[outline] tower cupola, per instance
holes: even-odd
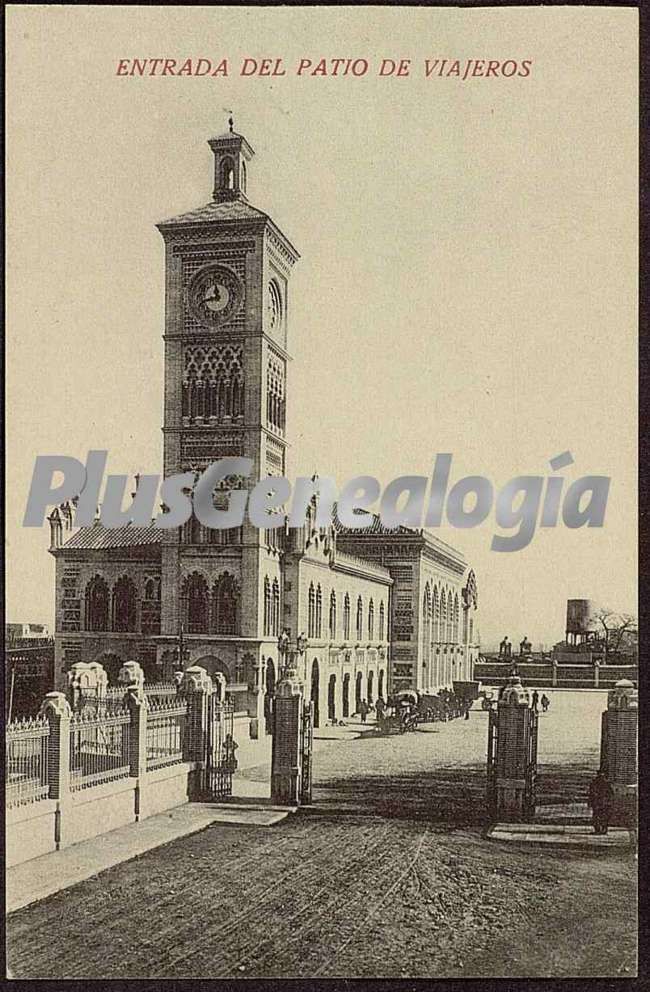
[[[229,131],[217,137],[210,139],[208,143],[213,152],[215,159],[213,199],[218,202],[236,199],[246,200],[247,164],[252,158],[255,152],[244,137],[236,133],[233,128],[234,124],[232,117],[229,117]]]

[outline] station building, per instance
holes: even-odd
[[[328,528],[318,528],[310,511],[303,528],[260,530],[248,522],[227,532],[204,527],[193,516],[182,528],[126,527],[74,527],[74,507],[68,502],[50,514],[50,550],[56,560],[55,671],[58,686],[65,684],[67,668],[76,661],[100,661],[114,681],[124,661],[139,660],[149,681],[169,681],[177,669],[197,664],[226,676],[229,696],[263,728],[280,671],[279,637],[286,629],[294,640],[304,633],[308,644],[299,661],[301,678],[314,701],[318,723],[351,715],[362,698],[371,702],[396,687],[434,691],[471,678],[478,651],[476,576],[459,552],[422,530],[387,530],[378,521],[368,530],[345,529],[336,518]],[[286,422],[290,275],[299,257],[297,250],[269,216],[249,203],[246,178],[254,149],[231,130],[208,142],[214,155],[214,189],[210,203],[158,225],[165,247],[164,475],[201,472],[211,463],[228,456],[248,457],[254,463],[249,481],[232,475],[215,494],[215,506],[225,505],[229,489],[250,486],[265,476],[288,476]]]

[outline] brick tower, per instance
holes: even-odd
[[[234,132],[231,118],[229,131],[208,141],[214,156],[214,187],[211,203],[157,225],[164,239],[166,254],[165,378],[164,395],[164,476],[188,471],[199,472],[209,464],[229,455],[252,458],[253,466],[249,481],[229,479],[222,488],[252,487],[264,475],[284,476],[286,455],[285,422],[287,354],[288,282],[298,253],[270,218],[250,204],[247,195],[247,171],[254,153],[246,138]],[[245,519],[243,527],[225,531],[202,527],[194,517],[183,528],[163,530],[162,565],[161,642],[158,649],[159,663],[167,674],[179,665],[179,644],[183,650],[183,666],[200,663],[210,672],[223,671],[233,692],[237,707],[261,717],[263,686],[271,686],[277,674],[277,639],[281,629],[282,577],[275,532],[258,530]],[[215,506],[225,508],[228,496],[215,493]]]

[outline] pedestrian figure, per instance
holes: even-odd
[[[537,690],[534,690],[531,698],[532,708],[535,712],[538,708],[539,696]]]
[[[469,721],[470,717],[470,713],[471,703],[467,702],[466,701],[465,708],[465,715],[464,719]]]
[[[368,711],[368,705],[365,700],[361,700],[359,707],[359,711],[361,718],[361,723],[366,723],[366,719]]]
[[[614,798],[614,791],[601,768],[589,786],[589,803],[592,809],[592,819],[595,834],[607,834],[612,802]]]
[[[541,698],[541,705],[544,713],[546,713],[550,705],[550,701],[544,692]]]
[[[238,744],[234,740],[231,734],[227,734],[222,746],[223,752],[223,764],[226,771],[233,773],[237,770],[238,764],[235,753],[238,748]]]
[[[385,704],[382,698],[383,697],[379,697],[376,702],[375,706],[377,723],[380,723],[383,718],[384,713],[385,709]]]

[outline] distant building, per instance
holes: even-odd
[[[47,624],[9,623],[6,627],[4,660],[5,682],[5,717],[12,720],[17,718],[36,715],[45,694],[54,689],[54,639],[50,637]]]
[[[25,639],[46,639],[50,637],[49,627],[45,624],[31,623],[6,623],[5,628],[5,640],[7,644],[13,644]]]

